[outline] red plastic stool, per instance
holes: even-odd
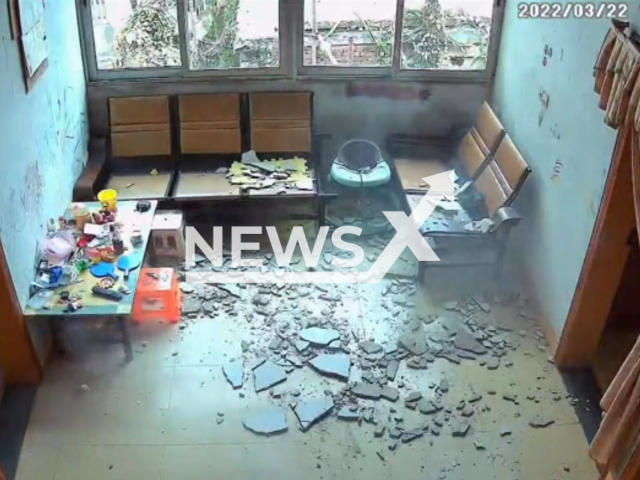
[[[141,323],[147,320],[166,320],[172,323],[178,323],[181,317],[182,296],[174,269],[170,268],[143,268],[140,274],[133,306],[132,320],[137,323]]]

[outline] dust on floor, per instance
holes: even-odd
[[[84,357],[55,362],[48,370],[34,405],[20,460],[17,480],[249,478],[362,479],[386,478],[403,479],[596,479],[597,473],[587,454],[587,443],[572,406],[577,401],[568,395],[554,365],[548,361],[545,340],[524,299],[514,294],[475,294],[443,299],[406,276],[387,278],[376,285],[185,285],[185,317],[178,326],[154,322],[134,327],[136,359],[124,365],[121,345],[90,345]]]

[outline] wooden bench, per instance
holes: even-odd
[[[463,205],[461,209],[453,214],[437,208],[420,228],[421,234],[429,239],[441,261],[437,262],[420,262],[420,279],[428,267],[483,265],[495,264],[497,275],[501,272],[508,239],[512,228],[520,222],[519,213],[511,206],[531,170],[487,102],[481,106],[476,123],[463,137],[453,158],[437,158],[437,154],[427,158],[398,158],[394,160],[397,179],[405,193],[405,208],[407,213],[413,211],[428,189],[422,178],[454,169],[461,179],[473,181],[464,195],[472,198],[475,191],[478,201],[473,205],[464,205],[463,199],[456,196],[456,200]],[[492,220],[488,231],[469,231],[469,224],[485,218]]]
[[[319,200],[321,193],[315,167],[320,155],[313,133],[313,95],[309,92],[266,93],[235,93],[113,98],[109,99],[109,136],[104,139],[92,139],[89,160],[74,189],[74,201],[91,201],[102,188],[114,188],[122,199],[158,199],[162,208],[174,208],[181,202],[222,201],[256,198],[283,201],[289,198]],[[300,157],[307,161],[311,188],[283,191],[276,189],[245,190],[227,180],[226,171],[234,161],[240,161],[242,152],[254,149],[261,159]],[[324,204],[320,200],[315,216],[323,218]]]

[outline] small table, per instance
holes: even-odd
[[[123,272],[115,270],[119,277],[112,289],[118,290],[119,286],[125,286],[131,291],[118,302],[93,295],[91,289],[99,280],[87,270],[79,274],[78,278],[81,282],[54,289],[52,298],[53,306],[48,309],[43,308],[35,310],[28,307],[23,314],[28,317],[45,317],[52,318],[57,321],[75,318],[108,317],[116,318],[123,337],[126,358],[129,362],[133,357],[131,342],[127,321],[132,311],[134,298],[142,265],[131,272],[128,279],[125,283]],[[135,212],[137,201],[119,201],[116,221],[123,223],[122,236],[125,248],[124,255],[139,254],[143,261],[146,250],[157,205],[157,201],[150,201],[151,208],[145,212]],[[66,291],[72,294],[77,294],[82,297],[83,307],[75,312],[66,312],[66,306],[59,300],[61,291]],[[131,241],[133,231],[140,231],[143,241],[134,247]],[[92,212],[98,212],[102,206],[98,201],[83,204]],[[73,218],[72,211],[75,204],[71,204],[63,216],[68,219]]]

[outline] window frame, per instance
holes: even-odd
[[[90,0],[77,0],[77,14],[80,37],[84,58],[86,76],[89,83],[113,80],[138,80],[167,79],[171,80],[208,79],[215,80],[238,79],[337,79],[391,79],[402,81],[488,82],[492,79],[495,72],[503,19],[505,0],[493,0],[492,17],[486,68],[482,70],[434,69],[414,69],[402,68],[400,61],[400,49],[395,46],[401,43],[404,14],[404,0],[396,0],[394,45],[391,66],[376,67],[304,66],[304,0],[279,0],[279,52],[280,63],[278,67],[190,70],[187,36],[188,30],[186,11],[188,0],[177,0],[177,13],[181,59],[182,66],[104,70],[98,69]]]

